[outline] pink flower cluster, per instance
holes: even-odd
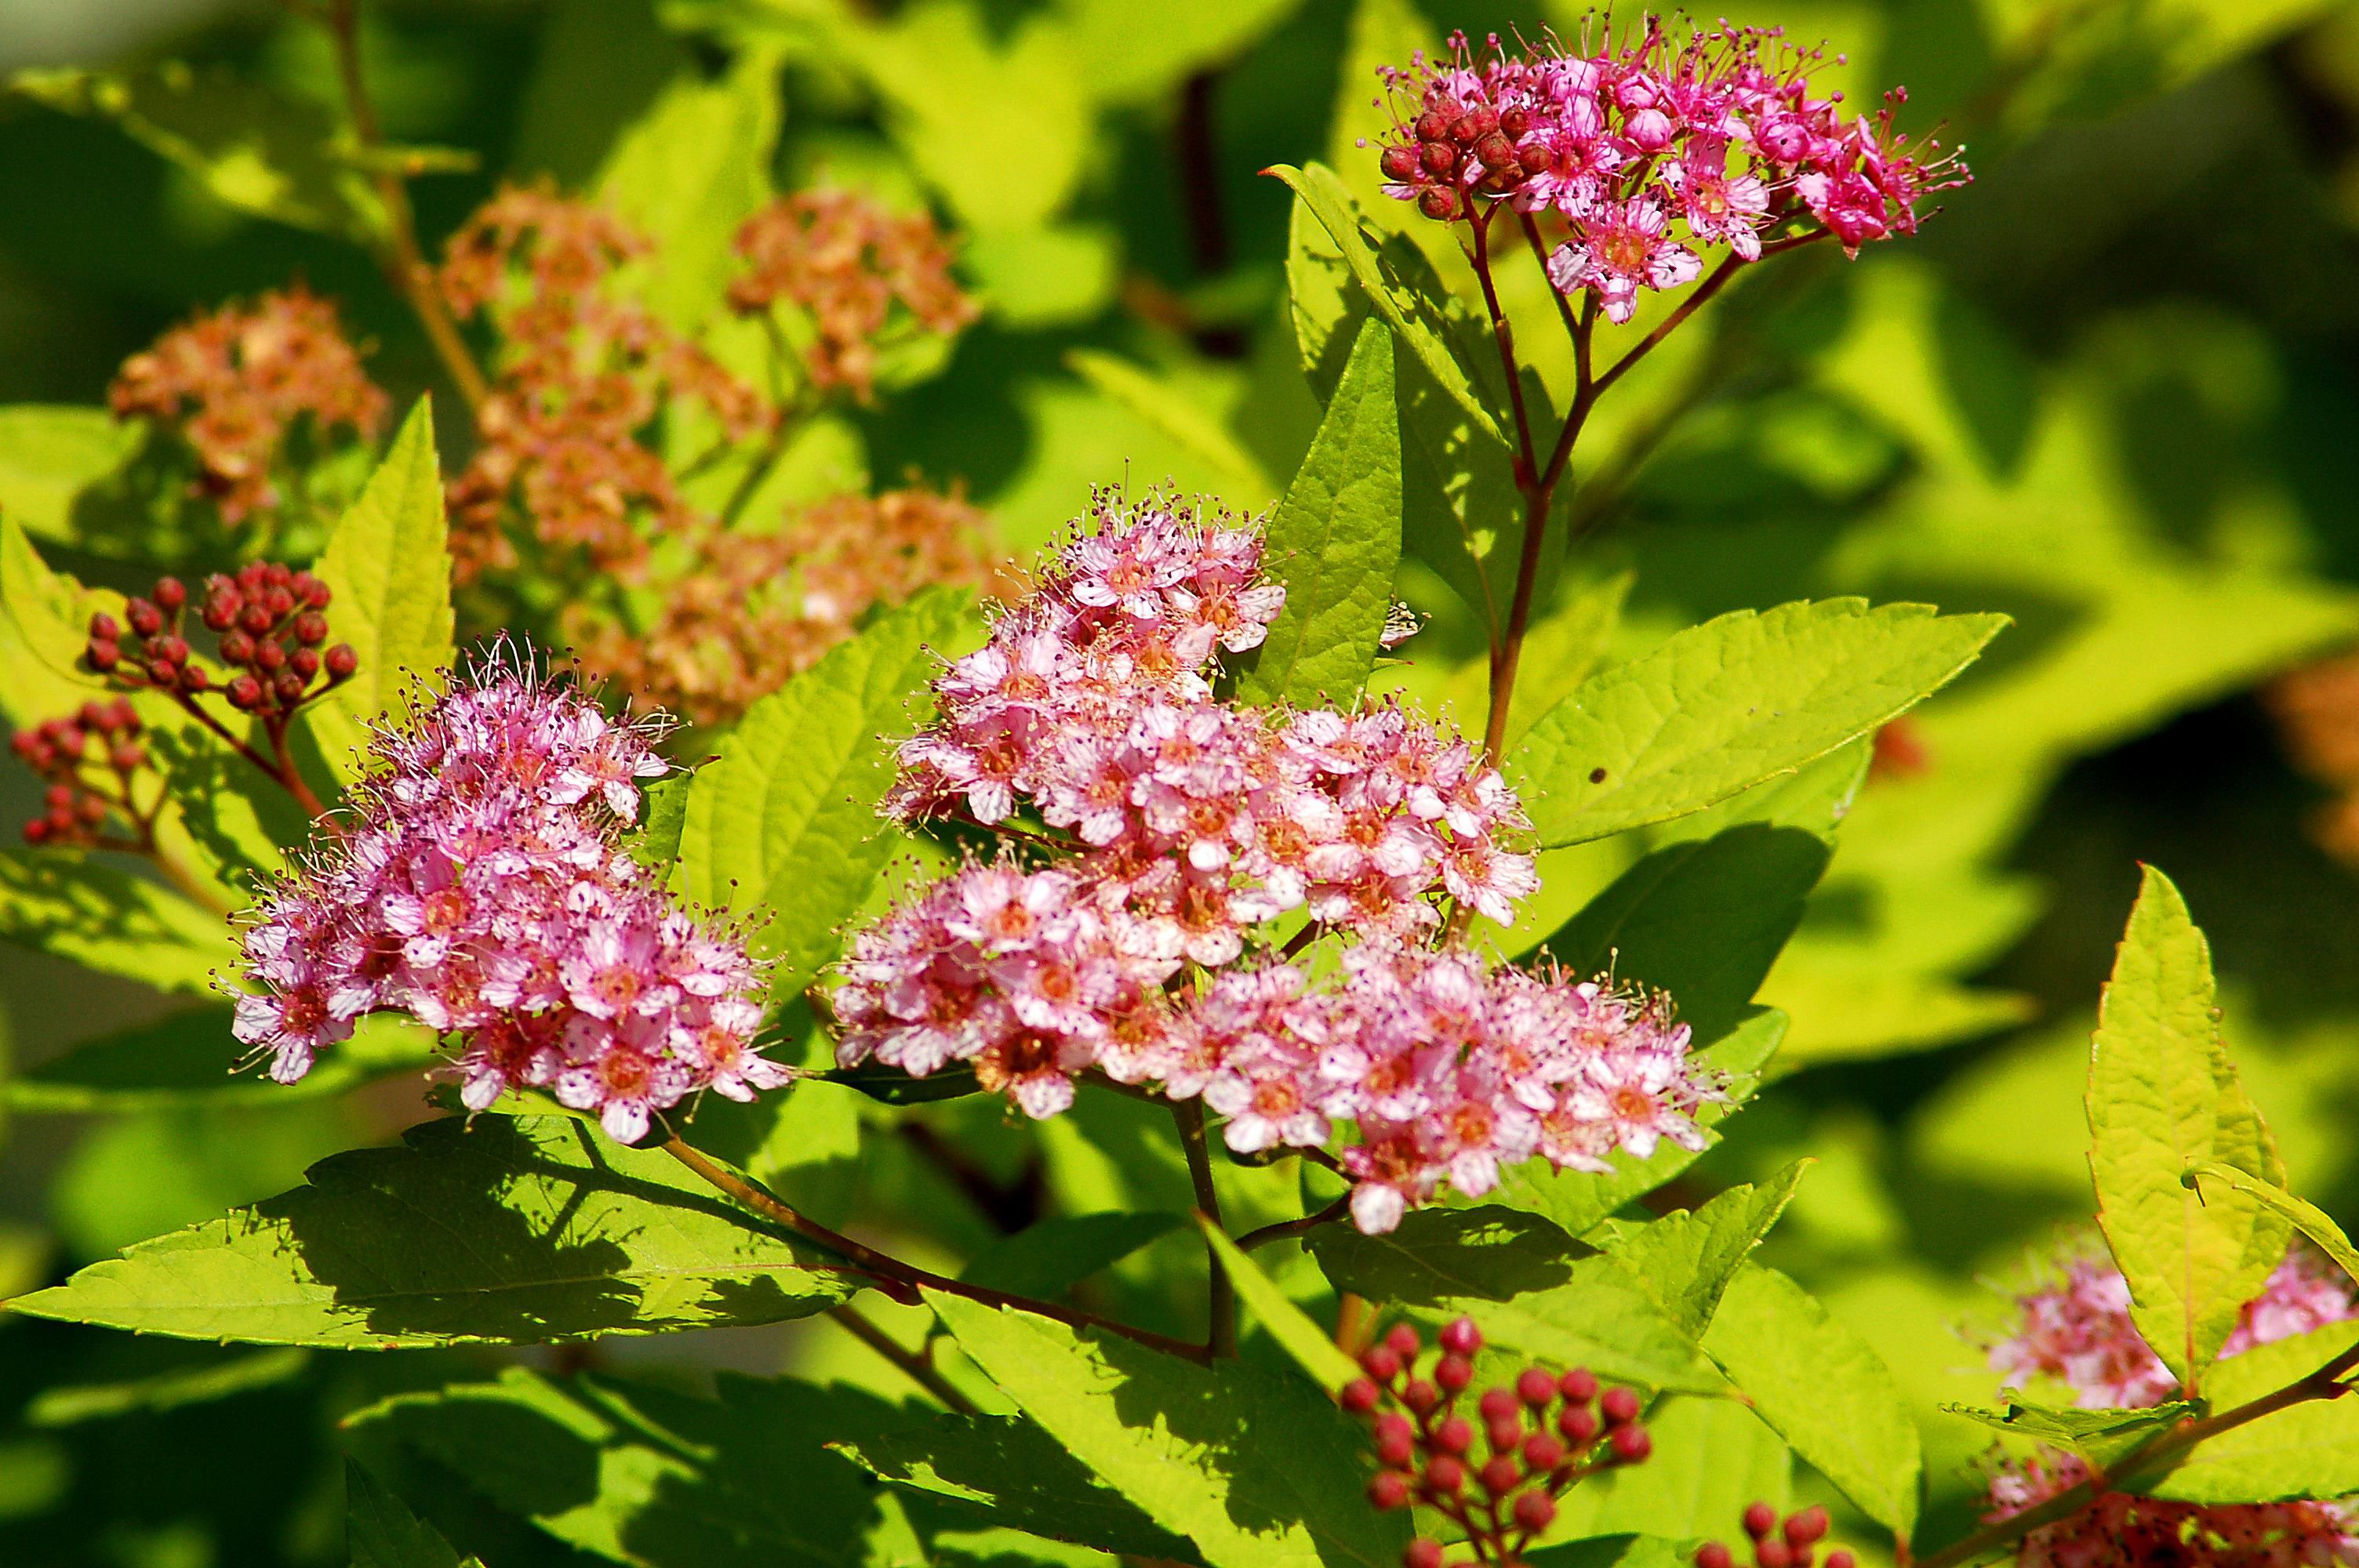
[[[920,1077],[958,1062],[1037,1118],[1065,1110],[1084,1071],[1182,1100],[1201,1097],[1236,1152],[1326,1146],[1345,1120],[1359,1135],[1340,1155],[1360,1227],[1381,1232],[1445,1184],[1473,1195],[1496,1184],[1500,1166],[1537,1155],[1593,1171],[1617,1147],[1644,1158],[1662,1138],[1700,1145],[1693,1110],[1720,1087],[1688,1063],[1689,1036],[1659,998],[1486,966],[1464,949],[1419,946],[1441,926],[1444,896],[1504,922],[1538,882],[1530,858],[1510,846],[1525,821],[1511,790],[1465,743],[1390,702],[1346,712],[1251,709],[1214,698],[1217,654],[1257,645],[1283,595],[1262,579],[1258,533],[1150,505],[1099,508],[1094,528],[1068,543],[1032,596],[999,619],[989,643],[939,678],[940,720],[902,748],[903,775],[887,806],[903,816],[951,815],[1002,827],[1046,863],[1029,866],[1011,853],[947,876],[856,936],[833,998],[843,1065],[874,1059]],[[1334,965],[1296,964],[1277,920],[1292,914],[1355,940]],[[1009,822],[1028,808],[1047,832]]]
[[[392,1010],[461,1039],[462,1098],[480,1110],[511,1087],[546,1087],[570,1108],[597,1111],[609,1133],[627,1142],[646,1135],[653,1114],[705,1087],[739,1100],[787,1082],[787,1072],[756,1054],[755,1036],[763,1018],[763,978],[739,935],[682,912],[620,841],[637,813],[640,782],[669,772],[651,748],[658,725],[612,723],[592,701],[502,648],[373,745],[374,771],[350,797],[353,818],[255,912],[242,940],[253,992],[237,997],[236,1038],[272,1057],[271,1076],[285,1083],[302,1077],[321,1049],[349,1037],[360,1015]]]
[[[2020,1322],[2016,1335],[1992,1346],[1989,1364],[2005,1375],[2004,1388],[2017,1388],[2037,1373],[2071,1386],[2082,1409],[2143,1408],[2175,1397],[2178,1382],[2133,1326],[2128,1282],[2109,1261],[2083,1258],[2068,1263],[2060,1281],[2018,1297]],[[2297,1246],[2273,1271],[2262,1293],[2245,1304],[2222,1354],[2229,1357],[2359,1315],[2348,1280],[2311,1249]]]
[[[2163,1501],[2105,1490],[2087,1509],[2027,1534],[2017,1551],[2022,1568],[2120,1568],[2159,1563],[2201,1563],[2219,1568],[2310,1568],[2331,1563],[2359,1565],[2359,1517],[2348,1504],[2301,1500],[2264,1504],[2205,1505]],[[2173,1398],[2179,1384],[2132,1325],[2126,1281],[2110,1263],[2083,1259],[2070,1263],[2060,1282],[2020,1297],[2018,1333],[1993,1347],[1989,1357],[2012,1389],[2037,1372],[2072,1388],[2082,1409],[2141,1408]],[[2232,1356],[2359,1315],[2350,1281],[2308,1247],[2298,1244],[2273,1272],[2260,1295],[2246,1303],[2222,1355]],[[2011,1518],[2090,1479],[2088,1467],[2078,1455],[2043,1448],[2027,1459],[2001,1461],[1991,1476],[1989,1520]]]
[[[1764,235],[1787,224],[1791,237],[1830,232],[1853,255],[1864,243],[1915,232],[1916,204],[1925,194],[1966,181],[1967,171],[1934,142],[1916,148],[1892,124],[1906,92],[1896,88],[1875,116],[1847,114],[1839,92],[1814,97],[1808,77],[1821,57],[1786,45],[1777,30],[1721,27],[1678,39],[1660,19],[1647,16],[1615,47],[1609,26],[1602,41],[1569,50],[1552,38],[1510,55],[1494,35],[1479,58],[1457,34],[1447,62],[1417,56],[1409,68],[1384,70],[1401,117],[1380,154],[1387,191],[1440,222],[1479,217],[1479,203],[1505,200],[1527,214],[1556,214],[1571,232],[1549,256],[1549,276],[1562,293],[1589,289],[1612,321],[1633,316],[1639,288],[1673,288],[1699,276],[1701,250],[1723,246],[1733,260],[1753,261],[1764,254]]]

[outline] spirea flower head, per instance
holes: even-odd
[[[741,1100],[787,1079],[754,1045],[762,1017],[763,977],[738,934],[681,910],[621,843],[638,809],[640,784],[669,771],[652,748],[657,723],[611,721],[591,700],[504,646],[373,743],[374,770],[353,793],[351,820],[252,914],[242,939],[252,992],[237,998],[236,1037],[270,1059],[272,1076],[291,1083],[369,1011],[401,1011],[459,1041],[463,1101],[481,1109],[511,1087],[541,1087],[572,1108],[598,1112],[608,1132],[627,1142],[646,1134],[653,1115],[704,1087]]]
[[[1481,218],[1486,206],[1502,202],[1564,229],[1548,270],[1561,292],[1588,291],[1612,321],[1629,320],[1641,288],[1670,289],[1699,276],[1704,255],[1717,249],[1737,263],[1759,259],[1767,243],[1829,233],[1853,255],[1867,242],[1915,232],[1919,200],[1970,178],[1962,164],[1933,142],[1916,147],[1892,124],[1906,93],[1897,89],[1873,117],[1849,112],[1838,92],[1816,93],[1809,80],[1821,57],[1786,44],[1778,31],[1721,27],[1689,33],[1648,16],[1621,32],[1601,24],[1570,45],[1551,36],[1511,51],[1494,35],[1479,51],[1456,34],[1447,55],[1382,70],[1397,120],[1378,153],[1388,192],[1440,222]]]
[[[2106,1568],[2181,1563],[2250,1568],[2359,1563],[2359,1519],[2347,1505],[2308,1501],[2245,1505],[2171,1503],[2106,1490],[2083,1510],[2025,1536],[2017,1560],[2027,1568]],[[2175,1397],[2179,1383],[2134,1328],[2127,1281],[2110,1262],[2083,1257],[2068,1262],[2060,1280],[2018,1297],[2018,1331],[1992,1348],[1989,1360],[2013,1388],[2038,1373],[2067,1384],[2083,1409],[2139,1408]],[[2230,1357],[2359,1315],[2350,1281],[2309,1247],[2299,1242],[2271,1274],[2261,1293],[2246,1303],[2222,1354]],[[2077,1455],[2043,1448],[2027,1458],[1997,1461],[1991,1472],[1989,1520],[2011,1518],[2088,1480],[2090,1471]]]
[[[1495,1186],[1501,1167],[1535,1156],[1594,1171],[1615,1148],[1644,1157],[1664,1138],[1699,1146],[1695,1110],[1720,1087],[1688,1062],[1689,1035],[1664,1000],[1559,974],[1495,968],[1461,946],[1430,947],[1453,905],[1506,922],[1538,883],[1516,795],[1464,740],[1392,700],[1345,710],[1253,708],[1215,697],[1221,657],[1258,645],[1284,595],[1263,577],[1260,533],[1210,512],[1102,502],[1091,524],[1060,547],[1029,595],[998,617],[986,647],[952,664],[934,684],[940,717],[905,746],[888,811],[1009,828],[1010,848],[939,881],[856,935],[833,997],[842,1065],[875,1060],[920,1076],[962,1063],[1036,1118],[1065,1110],[1084,1072],[1206,1105],[1235,1152],[1327,1147],[1347,1123],[1357,1139],[1337,1155],[1361,1228],[1381,1232],[1446,1185],[1473,1195]],[[1345,945],[1336,961],[1315,965],[1286,945],[1303,918]]]

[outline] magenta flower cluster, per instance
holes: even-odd
[[[1218,654],[1254,648],[1283,605],[1283,590],[1261,579],[1261,536],[1252,529],[1152,504],[1102,507],[1027,598],[998,619],[987,647],[955,663],[935,684],[941,717],[902,748],[903,775],[887,806],[907,818],[945,815],[998,827],[1021,848],[940,880],[856,936],[832,999],[843,1065],[873,1059],[920,1077],[959,1062],[1036,1118],[1064,1111],[1083,1072],[1207,1105],[1236,1152],[1327,1146],[1345,1121],[1359,1134],[1340,1154],[1361,1228],[1384,1231],[1445,1184],[1473,1195],[1495,1185],[1500,1167],[1535,1155],[1593,1171],[1617,1147],[1644,1157],[1665,1137],[1698,1146],[1694,1110],[1721,1089],[1688,1061],[1689,1036],[1662,1000],[1562,977],[1493,968],[1460,946],[1430,947],[1451,903],[1506,922],[1538,878],[1515,839],[1527,825],[1512,791],[1462,741],[1390,701],[1352,711],[1247,708],[1215,697]],[[1336,962],[1295,961],[1299,942],[1328,932],[1353,939]]]
[[[243,934],[250,992],[237,997],[236,1037],[271,1058],[271,1076],[286,1083],[304,1076],[320,1050],[350,1036],[359,1017],[378,1011],[403,1012],[459,1042],[462,1100],[479,1110],[513,1087],[543,1087],[570,1108],[596,1112],[609,1134],[628,1142],[645,1136],[654,1114],[706,1087],[738,1100],[785,1083],[788,1074],[756,1053],[764,978],[739,935],[681,910],[621,842],[637,815],[641,782],[669,771],[652,747],[659,724],[612,722],[591,699],[503,648],[373,743],[371,773],[349,797],[353,820],[321,839],[304,866],[266,897]]]
[[[1440,222],[1476,216],[1484,203],[1505,201],[1527,215],[1553,214],[1570,232],[1549,256],[1550,280],[1568,296],[1587,289],[1613,322],[1634,315],[1639,288],[1673,288],[1700,276],[1703,253],[1720,247],[1736,263],[1760,258],[1767,236],[1831,234],[1852,254],[1867,242],[1914,232],[1919,199],[1970,177],[1936,142],[1914,148],[1892,124],[1906,93],[1897,88],[1873,117],[1847,113],[1839,92],[1815,96],[1808,77],[1821,57],[1786,45],[1777,31],[1722,27],[1680,38],[1658,18],[1646,17],[1617,47],[1607,26],[1602,43],[1569,49],[1552,38],[1510,54],[1494,35],[1479,56],[1456,34],[1448,61],[1423,58],[1383,73],[1401,117],[1380,154],[1387,191]]]
[[[2157,1563],[2201,1562],[2218,1568],[2293,1568],[2329,1563],[2359,1564],[2359,1513],[2347,1504],[2302,1500],[2259,1504],[2197,1505],[2103,1491],[2087,1509],[2027,1534],[2017,1551],[2022,1568],[2124,1568]],[[2130,1289],[2111,1263],[2082,1258],[2068,1264],[2060,1281],[2019,1297],[2017,1332],[1993,1346],[1989,1358],[2011,1389],[2038,1374],[2070,1387],[2082,1409],[2142,1408],[2176,1397],[2179,1384],[2136,1331],[2129,1316]],[[2230,1356],[2359,1316],[2350,1281],[2307,1246],[2298,1245],[2271,1274],[2262,1292],[2245,1304],[2222,1355]],[[2044,1448],[2026,1458],[1999,1462],[1991,1476],[1989,1519],[2012,1518],[2089,1480],[2092,1472],[2077,1454]]]

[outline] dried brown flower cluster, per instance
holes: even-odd
[[[929,583],[986,585],[1000,563],[986,517],[959,496],[914,488],[871,496],[853,492],[829,498],[790,515],[778,532],[756,534],[710,526],[700,537],[696,560],[666,589],[660,619],[642,634],[609,623],[580,626],[585,666],[701,725],[727,721],[849,636],[860,616],[873,606],[898,604]]]
[[[2339,796],[2311,817],[2311,832],[2322,848],[2347,863],[2359,868],[2359,650],[2321,661],[2283,676],[2264,690],[2264,699],[2277,720],[2295,765],[2336,792]]]
[[[118,420],[147,419],[185,439],[199,459],[200,473],[192,491],[215,502],[223,523],[234,526],[280,503],[272,473],[290,428],[307,416],[321,438],[339,429],[373,440],[386,411],[386,395],[364,375],[358,353],[343,334],[335,305],[299,284],[261,295],[249,307],[234,304],[197,315],[125,362],[109,392],[110,406]]]
[[[616,267],[649,251],[648,242],[610,213],[549,189],[508,188],[486,203],[451,237],[439,282],[458,318],[487,317],[503,340],[497,383],[477,422],[483,445],[450,488],[453,546],[462,581],[488,567],[512,565],[515,552],[501,526],[512,502],[543,544],[582,549],[593,570],[634,576],[646,558],[648,530],[680,533],[701,524],[658,454],[638,438],[665,405],[685,398],[703,404],[733,442],[748,440],[773,427],[777,410],[636,300],[619,297],[605,286]]]
[[[950,247],[929,216],[903,215],[855,192],[822,187],[779,199],[743,223],[734,246],[753,269],[732,286],[729,303],[742,315],[760,314],[782,299],[808,313],[816,333],[803,353],[812,384],[821,391],[846,388],[864,403],[872,400],[880,344],[899,304],[905,322],[916,330],[951,337],[973,321],[979,313],[950,276]]]

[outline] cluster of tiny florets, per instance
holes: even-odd
[[[814,389],[846,389],[864,404],[872,399],[880,351],[900,336],[955,336],[980,315],[951,276],[951,252],[944,237],[926,214],[900,214],[857,192],[821,187],[779,198],[744,222],[734,244],[749,269],[729,287],[729,303],[739,314],[760,315],[782,300],[802,311],[810,331],[801,357]]]
[[[618,294],[610,282],[617,267],[649,254],[651,243],[612,213],[548,189],[512,188],[500,191],[453,234],[437,282],[459,319],[486,318],[501,336],[497,380],[476,418],[481,446],[449,489],[453,548],[462,579],[517,560],[504,528],[512,509],[543,546],[580,550],[594,570],[632,574],[643,567],[650,534],[685,528],[697,520],[662,456],[640,438],[662,412],[688,401],[704,407],[730,441],[746,441],[774,426],[778,415],[769,404],[643,303]]]
[[[597,1112],[609,1133],[626,1141],[644,1136],[654,1114],[706,1087],[741,1100],[788,1077],[756,1051],[765,983],[741,936],[679,908],[621,840],[636,818],[642,782],[669,772],[653,750],[654,723],[615,723],[581,693],[504,653],[489,658],[373,744],[374,770],[351,797],[353,817],[255,912],[242,938],[254,993],[237,998],[236,1037],[271,1057],[274,1078],[299,1079],[321,1049],[350,1036],[357,1018],[377,1010],[404,1012],[460,1041],[463,1101],[479,1109],[513,1087],[545,1087],[569,1107]]]
[[[1389,701],[1353,711],[1256,709],[1214,697],[1218,654],[1254,648],[1283,605],[1283,590],[1263,579],[1257,532],[1154,506],[1102,508],[1094,528],[1067,544],[1031,595],[998,618],[987,647],[955,663],[935,684],[941,718],[907,745],[888,810],[994,826],[1025,847],[940,880],[856,935],[832,999],[843,1065],[873,1059],[919,1076],[962,1063],[1036,1118],[1065,1110],[1084,1072],[1211,1108],[1234,1152],[1323,1148],[1347,1122],[1357,1140],[1338,1153],[1360,1228],[1383,1232],[1446,1184],[1472,1195],[1496,1185],[1501,1167],[1540,1154],[1563,1167],[1602,1171],[1616,1148],[1644,1158],[1662,1138],[1700,1145],[1694,1110],[1721,1089],[1688,1062],[1689,1036],[1663,1000],[1559,974],[1495,968],[1462,946],[1429,947],[1450,903],[1506,921],[1536,882],[1515,795],[1465,742]],[[1288,915],[1351,941],[1332,964],[1298,961]]]
[[[2023,1568],[2128,1568],[2132,1565],[2202,1564],[2222,1568],[2288,1568],[2332,1563],[2359,1564],[2359,1518],[2347,1504],[2312,1501],[2232,1505],[2180,1504],[2105,1490],[2087,1509],[2027,1534],[2017,1552]],[[2179,1383],[2134,1328],[2127,1282],[2115,1267],[2092,1258],[2067,1262],[2059,1281],[2019,1297],[2017,1332],[1992,1347],[1989,1360],[2013,1388],[2037,1373],[2068,1385],[2082,1409],[2142,1408],[2176,1397]],[[2350,1283],[2306,1246],[2297,1246],[2273,1272],[2263,1292],[2245,1304],[2222,1355],[2232,1356],[2359,1315]],[[2076,1454],[2043,1448],[2027,1458],[1999,1460],[1992,1469],[1988,1518],[1995,1521],[2017,1515],[2087,1481],[2091,1472]]]
[[[1503,202],[1570,231],[1549,255],[1549,277],[1566,295],[1587,290],[1614,322],[1632,317],[1639,288],[1673,288],[1698,276],[1703,253],[1719,247],[1738,262],[1758,259],[1770,237],[1825,231],[1853,254],[1864,243],[1915,231],[1917,203],[1926,193],[1964,181],[1965,171],[1934,144],[1913,149],[1892,124],[1905,93],[1896,90],[1874,117],[1847,114],[1839,92],[1816,97],[1808,78],[1819,57],[1785,45],[1777,31],[1720,27],[1680,38],[1661,20],[1647,16],[1616,46],[1611,34],[1571,49],[1552,38],[1509,53],[1495,35],[1479,54],[1458,34],[1449,57],[1384,70],[1399,119],[1379,155],[1390,193],[1443,222],[1478,215],[1483,203]]]
[[[232,707],[276,723],[356,673],[357,654],[348,643],[326,647],[332,590],[310,573],[280,563],[251,562],[233,577],[218,573],[208,579],[195,618],[215,640],[212,656],[230,673],[216,676],[185,636],[190,598],[185,584],[169,575],[159,579],[147,594],[126,600],[122,619],[103,611],[92,615],[82,661],[90,670],[123,686],[153,687],[190,705],[198,695],[218,691]]]
[[[1556,1375],[1538,1367],[1525,1368],[1512,1385],[1487,1389],[1474,1400],[1475,1420],[1459,1409],[1474,1375],[1473,1357],[1483,1343],[1477,1325],[1462,1316],[1440,1330],[1435,1359],[1423,1377],[1415,1371],[1425,1346],[1414,1326],[1399,1323],[1359,1358],[1365,1375],[1339,1391],[1343,1410],[1369,1421],[1379,1470],[1366,1490],[1371,1504],[1385,1512],[1419,1505],[1457,1525],[1476,1563],[1510,1563],[1557,1519],[1557,1498],[1586,1476],[1643,1462],[1652,1454],[1652,1439],[1638,1420],[1643,1402],[1631,1388],[1605,1388],[1584,1368]],[[1446,1548],[1439,1540],[1421,1536],[1404,1550],[1403,1568],[1443,1568]]]
[[[11,736],[11,749],[45,784],[42,812],[26,821],[21,833],[28,844],[142,849],[151,840],[153,820],[163,798],[160,784],[143,806],[136,797],[134,782],[148,769],[149,756],[139,738],[144,725],[127,700],[118,697],[109,702],[86,702],[73,714],[53,718]],[[126,827],[129,837],[107,831],[111,827]]]
[[[578,627],[584,666],[697,724],[726,723],[853,634],[862,616],[878,605],[898,605],[929,584],[984,586],[999,563],[987,516],[958,496],[914,487],[877,494],[844,493],[791,511],[778,529],[756,532],[710,525],[690,535],[691,565],[664,587],[657,617],[642,631],[595,620]]]
[[[335,305],[299,285],[260,296],[249,306],[230,305],[194,317],[125,362],[110,389],[109,401],[116,418],[147,420],[186,440],[200,463],[194,491],[216,503],[223,521],[234,526],[280,503],[274,474],[290,430],[306,420],[321,440],[339,431],[372,439],[386,415],[386,395],[364,375],[357,351],[342,334]]]
[[[1826,1538],[1832,1523],[1826,1509],[1814,1505],[1780,1518],[1775,1507],[1767,1501],[1756,1501],[1746,1507],[1740,1522],[1752,1546],[1754,1568],[1813,1568],[1819,1543]],[[1696,1568],[1736,1568],[1737,1557],[1725,1544],[1709,1541],[1695,1552]],[[1830,1552],[1823,1560],[1823,1568],[1855,1568],[1855,1557],[1849,1550],[1839,1549]]]

